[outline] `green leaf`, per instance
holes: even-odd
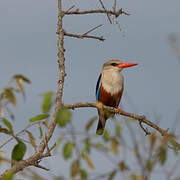
[[[153,165],[152,161],[148,160],[146,162],[146,168],[150,173],[152,171]]]
[[[159,160],[162,166],[163,164],[164,166],[165,161],[166,163],[167,157],[167,151],[166,146],[163,146],[163,145],[159,147],[158,154]]]
[[[89,142],[89,138],[86,138],[83,140],[85,144],[83,149],[82,150],[82,154],[85,152],[90,153],[91,147],[90,143]]]
[[[5,94],[3,93],[5,92],[1,92],[0,95],[0,101],[3,99]]]
[[[173,147],[174,154],[177,156],[179,153],[178,148],[179,150],[178,146],[179,146],[177,142],[176,143],[175,139],[171,139],[170,142]]]
[[[87,172],[83,169],[81,169],[80,172],[81,180],[87,180]]]
[[[14,175],[13,171],[11,170],[7,171],[7,172],[4,177],[4,180],[12,180]]]
[[[72,115],[70,111],[69,110],[65,108],[61,108],[58,112],[57,115],[56,120],[58,124],[60,127],[64,127],[71,119]]]
[[[11,102],[15,107],[16,105],[16,100],[15,96],[13,92],[13,88],[6,88],[4,92],[5,92],[6,99],[10,100],[8,101]]]
[[[53,94],[50,90],[48,93],[47,91],[44,95],[44,97],[42,107],[42,112],[45,113],[49,112],[50,108],[51,110],[52,100],[52,96]]]
[[[11,124],[6,118],[2,117],[2,120],[4,124],[9,130],[13,132],[13,128]]]
[[[106,128],[103,136],[104,141],[107,142],[109,141],[109,136],[110,138],[109,132]]]
[[[49,114],[40,114],[38,115],[37,115],[29,119],[29,122],[32,122],[41,120],[45,119],[49,117]]]
[[[18,142],[14,147],[11,155],[11,159],[15,161],[19,161],[22,160],[26,152],[26,146],[22,141],[18,140]]]
[[[18,79],[22,79],[23,81],[29,84],[32,82],[26,77],[20,74],[17,74],[15,75],[11,78],[18,80]]]
[[[39,126],[40,138],[44,137],[43,136],[43,133],[40,123]]]
[[[103,144],[104,143],[98,142],[94,144],[97,149],[98,147],[98,149],[103,151],[104,152],[110,151],[108,150],[110,149]]]
[[[11,134],[12,136],[12,131],[7,130],[9,129],[4,128],[3,129],[1,125],[0,128],[0,132],[6,134]]]
[[[74,160],[71,165],[71,177],[74,177],[79,173],[80,169],[80,165],[78,160]]]
[[[120,123],[116,124],[116,135],[120,137],[122,132],[122,129],[120,124],[118,124]]]
[[[66,160],[70,158],[71,157],[74,146],[75,145],[71,142],[66,142],[68,143],[64,144],[63,151],[63,156],[65,160],[66,158]]]

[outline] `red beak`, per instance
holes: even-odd
[[[116,66],[120,68],[125,68],[137,65],[137,63],[127,63],[123,62],[118,65]]]

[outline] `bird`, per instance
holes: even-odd
[[[106,122],[107,119],[110,118],[114,117],[115,113],[112,113],[106,110],[103,110],[102,106],[104,105],[116,108],[119,112],[120,115],[122,111],[119,107],[118,108],[123,93],[124,87],[124,80],[123,76],[120,72],[125,68],[126,68],[137,65],[137,63],[127,63],[120,60],[113,59],[108,61],[103,64],[102,72],[99,76],[96,86],[96,100],[98,104],[98,109],[99,119],[96,132],[97,135],[101,135],[103,134]]]

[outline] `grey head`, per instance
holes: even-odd
[[[104,63],[103,66],[103,70],[110,70],[111,69],[116,71],[120,71],[123,69],[117,66],[119,65],[123,62],[121,60],[117,60],[113,59],[114,60],[110,60]]]
[[[112,59],[114,60],[110,60],[104,63],[103,66],[103,71],[105,70],[109,70],[120,71],[118,72],[122,71],[122,69],[137,65],[137,63],[129,63],[123,62],[120,60],[116,60]]]

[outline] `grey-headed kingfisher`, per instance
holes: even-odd
[[[96,89],[96,100],[100,106],[98,107],[99,120],[97,128],[96,134],[101,135],[103,134],[105,126],[106,120],[111,117],[114,117],[114,113],[111,113],[106,111],[102,109],[102,104],[108,106],[114,107],[118,109],[120,114],[122,110],[118,108],[122,95],[124,87],[124,83],[123,76],[120,72],[125,68],[137,65],[136,63],[129,63],[123,62],[120,60],[109,60],[103,64],[103,67],[102,72],[99,77],[97,82]]]

